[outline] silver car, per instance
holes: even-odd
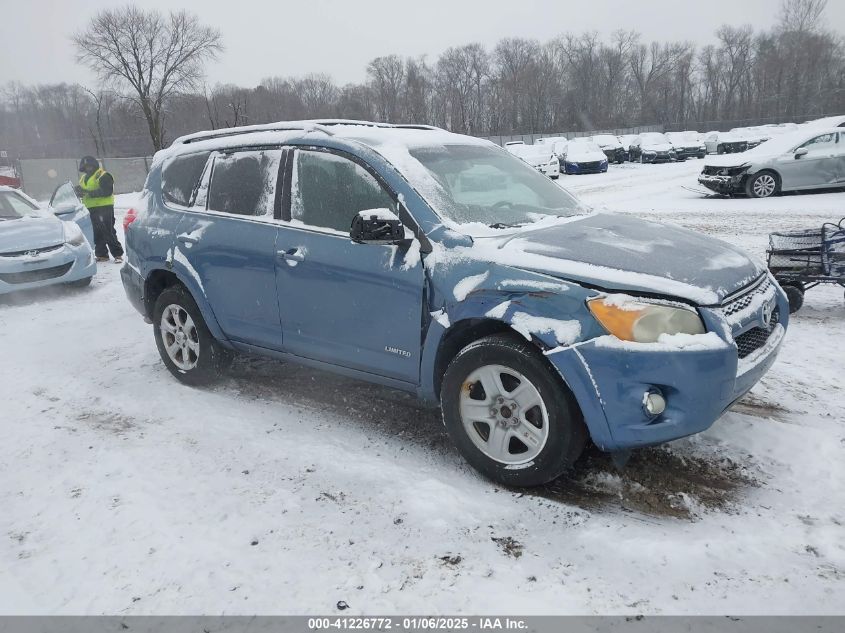
[[[729,194],[744,193],[751,197],[766,198],[780,192],[802,190],[845,187],[845,130],[837,128],[823,130],[808,128],[778,136],[742,153],[713,157],[707,160],[697,182],[718,193]]]

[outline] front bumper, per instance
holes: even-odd
[[[566,162],[561,165],[560,171],[570,175],[581,174],[605,173],[608,169],[608,165],[607,161],[592,161],[590,162]]]
[[[547,356],[575,395],[594,443],[603,451],[617,451],[659,444],[706,430],[738,399],[751,389],[773,364],[782,343],[788,322],[788,303],[779,289],[776,296],[779,316],[764,344],[742,360],[732,337],[756,324],[756,316],[736,328],[733,335],[726,334],[726,321],[713,310],[700,310],[709,331],[717,333],[725,345],[716,348],[660,350],[648,345],[638,346],[634,344],[606,345],[599,339],[551,353]],[[643,407],[643,394],[654,388],[660,389],[666,400],[666,410],[657,417],[648,416]]]
[[[671,162],[677,160],[677,156],[674,152],[670,153],[666,152],[642,152],[642,159],[644,163],[656,163]]]
[[[726,195],[733,194],[742,193],[744,189],[746,174],[742,173],[734,176],[713,175],[701,174],[698,178],[699,185],[700,184],[717,193]]]
[[[81,246],[72,246],[66,243],[34,255],[0,256],[0,295],[22,290],[28,290],[53,285],[77,281],[93,276],[96,272],[96,264],[93,252],[86,240]]]

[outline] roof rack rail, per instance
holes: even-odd
[[[305,121],[301,122],[284,122],[236,127],[197,133],[181,136],[174,141],[174,144],[187,144],[201,141],[257,132],[292,131],[319,131],[329,136],[333,135],[332,131],[328,129],[323,125],[317,122]]]

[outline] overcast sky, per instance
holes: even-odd
[[[645,39],[712,41],[715,29],[723,23],[751,24],[760,30],[774,25],[778,0],[708,0],[701,2],[670,0],[591,0],[575,3],[562,0],[418,0],[414,2],[391,0],[274,0],[137,0],[136,4],[145,8],[185,8],[200,15],[205,22],[222,30],[226,50],[219,61],[208,66],[208,81],[253,86],[266,76],[297,76],[312,72],[327,72],[339,83],[363,81],[366,63],[375,56],[396,53],[405,56],[427,55],[431,60],[448,47],[477,41],[490,47],[503,36],[521,36],[545,40],[567,31],[596,30],[606,35],[619,28],[641,31]],[[100,9],[113,3],[100,0],[0,0],[0,84],[14,79],[26,83],[78,82],[94,86],[93,74],[76,64],[69,36],[84,25]],[[827,6],[827,24],[845,25],[845,1],[835,0]]]

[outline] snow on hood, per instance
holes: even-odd
[[[606,155],[595,145],[591,143],[575,143],[569,145],[566,151],[565,160],[572,162],[590,162],[606,160]]]
[[[699,305],[714,305],[759,277],[765,268],[742,251],[722,241],[680,228],[613,214],[596,214],[571,219],[567,222],[534,229],[529,228],[501,239],[478,239],[470,248],[455,248],[439,256],[481,259],[612,290],[656,294],[683,299]]]
[[[64,243],[64,233],[62,221],[52,215],[43,216],[30,216],[19,219],[9,220],[0,220],[0,252],[15,252],[41,248]]]
[[[665,151],[667,152],[674,149],[674,146],[670,143],[654,142],[643,140],[641,146],[643,150],[650,151]]]

